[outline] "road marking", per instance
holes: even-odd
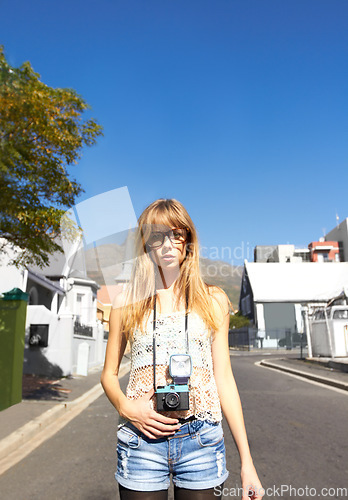
[[[348,395],[348,391],[343,389],[338,388],[330,385],[328,385],[323,382],[318,382],[293,373],[288,372],[278,368],[279,367],[274,367],[263,365],[261,364],[263,360],[253,363],[256,365],[262,368],[268,369],[273,371],[276,370],[281,373],[288,376],[293,377],[299,380],[301,380],[305,382],[332,390],[341,394]]]

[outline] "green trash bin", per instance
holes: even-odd
[[[22,401],[22,383],[26,317],[28,294],[15,287],[10,291],[3,294],[2,298],[0,298],[0,411]]]

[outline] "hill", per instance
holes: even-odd
[[[201,272],[204,279],[207,283],[219,286],[226,292],[235,310],[239,309],[239,300],[241,283],[243,270],[243,266],[233,266],[223,261],[212,260],[205,258],[200,258]]]
[[[94,280],[100,285],[111,285],[115,284],[114,278],[119,276],[124,268],[123,263],[128,260],[126,256],[127,252],[126,245],[123,244],[109,243],[97,247],[97,249],[91,248],[85,251],[87,273],[90,278]],[[242,266],[233,266],[223,261],[212,260],[207,258],[200,258],[201,273],[205,281],[209,284],[216,285],[222,288],[228,296],[232,304],[234,309],[238,309],[240,290],[243,268]]]

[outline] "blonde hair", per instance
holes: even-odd
[[[189,215],[183,205],[175,199],[158,199],[149,205],[143,212],[139,218],[135,242],[136,250],[136,258],[130,281],[125,292],[125,306],[122,311],[121,322],[121,330],[128,335],[136,328],[143,329],[144,320],[148,318],[154,306],[154,296],[156,292],[155,284],[157,268],[147,251],[146,242],[154,224],[178,228],[186,228],[188,232],[186,244],[186,255],[180,267],[179,277],[174,284],[174,291],[176,298],[176,307],[179,308],[181,302],[186,295],[188,302],[188,310],[196,312],[212,330],[216,330],[217,326],[213,313],[211,287],[204,282],[201,276],[199,266],[199,247],[196,229]]]

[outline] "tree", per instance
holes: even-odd
[[[102,133],[102,127],[93,119],[83,120],[82,115],[90,106],[72,89],[49,87],[40,81],[40,75],[35,72],[28,61],[17,68],[11,67],[5,57],[3,47],[0,48],[0,238],[5,238],[6,245],[22,249],[14,261],[15,265],[24,264],[36,264],[42,266],[48,262],[49,254],[62,249],[58,241],[61,231],[60,225],[62,216],[68,208],[74,205],[76,198],[83,190],[81,185],[69,176],[68,167],[76,163],[80,157],[83,146],[91,146]],[[5,251],[3,245],[0,251]]]
[[[232,329],[245,327],[250,325],[250,319],[245,316],[242,315],[240,311],[239,311],[235,314],[230,316],[229,328]]]

